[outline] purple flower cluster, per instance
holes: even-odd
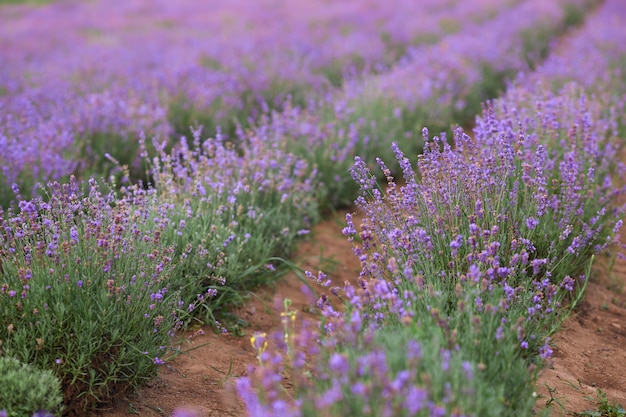
[[[183,298],[187,304],[194,301],[198,292],[210,288],[221,292],[219,299],[223,302],[233,289],[249,288],[255,281],[255,277],[271,275],[270,268],[265,268],[278,256],[285,256],[296,239],[306,234],[319,217],[318,206],[315,197],[318,187],[317,170],[276,143],[266,141],[258,137],[250,137],[236,146],[219,135],[214,139],[201,139],[201,130],[195,130],[191,143],[183,138],[176,149],[169,153],[160,147],[158,156],[151,160],[151,173],[158,198],[171,204],[173,213],[171,220],[174,226],[162,239],[175,245],[175,259],[181,259],[169,281],[173,288],[186,288]]]

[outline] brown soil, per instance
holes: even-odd
[[[133,415],[152,417],[170,416],[174,409],[183,408],[197,411],[200,417],[247,416],[245,407],[235,392],[234,382],[237,377],[245,375],[248,365],[257,362],[256,353],[252,348],[249,337],[255,332],[271,332],[282,327],[280,312],[284,310],[283,300],[287,298],[292,301],[291,310],[296,310],[301,317],[314,318],[316,311],[314,307],[317,297],[309,291],[302,291],[306,284],[294,273],[289,273],[277,281],[273,286],[255,291],[244,307],[237,310],[235,314],[250,324],[244,330],[246,336],[218,335],[209,327],[204,328],[204,334],[194,336],[183,345],[182,350],[187,351],[162,367],[156,380],[132,396],[118,399],[112,408],[99,413],[99,417],[119,417]],[[335,285],[342,285],[346,280],[354,282],[360,271],[360,262],[353,254],[351,245],[341,231],[345,224],[345,210],[316,225],[309,239],[300,243],[296,257],[301,268],[316,274],[319,269],[326,272]],[[317,284],[310,283],[311,288],[316,289]]]
[[[552,415],[558,416],[571,415],[575,412],[597,409],[597,394],[599,389],[606,394],[610,402],[626,405],[626,296],[624,289],[626,270],[626,261],[617,259],[614,266],[610,269],[610,260],[607,255],[597,261],[583,301],[563,324],[562,329],[553,337],[554,351],[553,365],[545,370],[539,380],[537,392],[542,396],[538,402],[539,407],[551,403]]]
[[[204,328],[204,334],[189,338],[182,347],[187,352],[178,356],[160,370],[158,378],[137,393],[127,398],[120,398],[112,408],[99,413],[99,417],[119,417],[133,415],[152,417],[170,416],[176,408],[185,408],[197,411],[200,417],[247,416],[245,407],[235,392],[234,382],[237,377],[245,375],[248,365],[256,362],[256,354],[250,345],[249,336],[257,331],[270,333],[281,326],[280,313],[285,297],[293,301],[291,308],[297,310],[301,316],[313,318],[315,297],[302,291],[303,283],[296,274],[290,273],[279,280],[274,287],[258,290],[236,314],[249,323],[244,336],[219,335],[209,328]],[[553,363],[541,376],[537,387],[539,408],[551,407],[551,415],[569,415],[593,408],[597,388],[601,390],[612,400],[626,405],[626,296],[622,291],[626,272],[626,261],[618,260],[610,271],[608,256],[598,261],[584,300],[566,321],[561,331],[553,337],[554,353]],[[334,284],[341,285],[345,280],[354,281],[360,270],[360,263],[352,253],[351,245],[341,233],[345,220],[345,212],[341,212],[316,226],[310,238],[299,245],[298,254],[301,267],[314,273],[319,269],[325,270]]]

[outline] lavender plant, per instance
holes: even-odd
[[[333,108],[312,104],[305,110],[289,104],[281,111],[262,116],[252,129],[240,133],[240,140],[246,141],[252,138],[272,146],[283,148],[307,163],[307,175],[315,175],[316,186],[314,197],[324,211],[352,204],[353,197],[359,189],[346,174],[352,165],[351,156],[363,149],[370,139],[361,137],[359,132],[367,122],[363,120],[345,127],[349,110],[337,102]]]
[[[624,47],[625,36],[621,27],[624,11],[619,2],[608,1],[603,3],[593,15],[589,16],[582,28],[562,41],[562,45],[539,66],[535,72],[518,76],[510,90],[511,100],[520,103],[519,90],[528,91],[536,94],[547,89],[556,92],[573,82],[585,91],[593,94],[596,101],[609,111],[619,114],[623,112],[625,99],[624,92],[623,64],[626,54]],[[614,128],[618,130],[613,134],[623,134],[624,124],[618,116]]]
[[[381,157],[388,161],[393,159],[389,144],[393,139],[412,152],[422,151],[423,141],[415,138],[415,132],[427,121],[438,130],[447,130],[453,120],[467,125],[485,98],[496,96],[505,85],[505,79],[526,66],[525,60],[532,49],[549,44],[551,37],[547,35],[525,44],[521,39],[521,33],[534,30],[540,24],[549,29],[551,36],[564,29],[566,16],[559,4],[548,7],[538,1],[521,4],[513,3],[510,9],[502,8],[496,16],[481,22],[485,27],[466,25],[458,32],[442,38],[440,42],[417,49],[388,72],[361,80],[352,80],[345,87],[342,95],[307,107],[306,111],[290,105],[278,112],[263,116],[254,126],[251,135],[259,135],[272,142],[285,143],[289,150],[309,161],[309,165],[317,167],[323,187],[320,201],[331,208],[350,204],[356,193],[355,184],[347,174],[354,155],[361,155],[370,166],[375,165],[375,157]],[[497,44],[508,43],[507,52],[494,53],[485,42],[475,43],[486,36],[498,36]],[[563,3],[571,9],[583,10],[592,4],[585,2]],[[521,13],[525,16],[540,15],[541,19],[518,20],[510,17]],[[389,168],[396,174],[401,168],[393,162]],[[460,117],[459,108],[464,108],[465,115]],[[422,85],[420,93],[414,89]],[[416,66],[420,66],[420,72],[415,71]],[[450,88],[451,83],[460,87]]]
[[[175,227],[162,234],[162,239],[174,248],[174,256],[178,264],[169,279],[170,286],[181,289],[184,301],[192,302],[198,294],[202,294],[209,289],[217,292],[217,296],[205,306],[211,319],[214,311],[238,299],[240,291],[271,280],[282,256],[286,256],[299,236],[306,235],[319,216],[315,195],[318,184],[315,170],[310,170],[306,162],[283,150],[276,144],[266,144],[259,138],[251,138],[239,150],[222,138],[201,140],[201,130],[196,130],[191,146],[184,139],[177,150],[169,154],[161,149],[158,157],[152,160],[156,191],[160,199],[174,207],[170,220]]]
[[[3,152],[0,156],[2,167],[0,174],[0,204],[7,208],[12,199],[11,184],[17,183],[26,197],[33,197],[38,188],[37,184],[45,184],[50,181],[66,182],[72,174],[84,179],[90,176],[109,178],[113,174],[119,174],[114,163],[107,158],[107,153],[129,168],[129,172],[135,181],[145,177],[145,168],[141,164],[137,138],[140,132],[165,138],[172,132],[168,125],[163,123],[165,112],[157,103],[145,101],[129,93],[111,92],[82,95],[57,87],[42,91],[34,89],[17,97],[10,97],[5,101],[6,111],[0,123],[0,143],[3,147]]]
[[[91,180],[89,194],[82,194],[76,181],[66,184],[50,183],[46,191],[49,195],[48,201],[20,199],[18,209],[2,213],[0,237],[1,266],[0,271],[0,335],[2,354],[11,356],[42,369],[49,369],[61,380],[66,410],[92,410],[121,392],[132,389],[154,376],[158,365],[168,353],[170,339],[180,322],[175,313],[181,307],[176,293],[168,290],[167,280],[174,268],[172,260],[174,248],[162,244],[160,239],[167,226],[168,206],[158,203],[155,193],[135,188],[124,198],[118,199],[112,194],[100,194],[97,183]],[[159,213],[159,220],[149,216],[153,211]]]

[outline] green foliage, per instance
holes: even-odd
[[[53,0],[0,0],[0,5],[6,5],[25,4],[29,4],[40,5],[48,3],[52,1]]]
[[[202,126],[205,131],[211,134],[215,134],[218,130],[229,137],[234,137],[237,129],[237,123],[246,123],[245,113],[243,112],[236,114],[232,111],[226,112],[222,109],[223,105],[221,99],[214,102],[207,106],[202,106],[192,103],[188,98],[181,94],[179,95],[171,99],[168,108],[167,118],[172,127],[176,136],[186,135],[189,131],[190,127],[196,128]]]
[[[385,161],[391,161],[390,169],[395,173],[399,173],[399,166],[394,163],[395,159],[390,144],[394,142],[406,149],[409,155],[415,155],[422,152],[423,143],[420,133],[427,120],[433,131],[438,132],[449,127],[450,117],[440,114],[428,114],[429,102],[412,109],[391,98],[368,92],[358,99],[350,103],[351,112],[345,123],[357,126],[360,139],[359,143],[355,146],[356,154],[366,160],[371,167],[375,167],[377,157]],[[350,171],[344,171],[345,176]]]
[[[545,59],[549,52],[550,40],[556,35],[557,30],[551,23],[544,23],[528,29],[522,32],[521,36],[523,40],[523,54],[530,69],[535,70],[538,64]]]
[[[108,133],[95,133],[76,138],[76,147],[78,151],[76,159],[81,162],[75,175],[85,178],[102,178],[109,180],[113,177],[117,183],[130,182],[135,183],[139,181],[148,182],[145,167],[141,162],[139,141],[131,135],[110,132]],[[152,145],[150,151],[155,153]],[[121,169],[127,167],[126,173]]]
[[[176,294],[167,290],[166,279],[173,269],[171,248],[158,244],[163,225],[150,220],[145,214],[158,205],[154,195],[149,196],[137,188],[129,196],[131,200],[115,200],[112,195],[100,195],[96,182],[92,180],[89,195],[82,195],[76,183],[51,186],[48,201],[20,202],[20,211],[10,213],[1,221],[0,246],[2,261],[0,276],[0,336],[3,352],[42,369],[51,369],[61,382],[67,409],[90,410],[111,399],[113,395],[135,387],[155,375],[159,357],[166,356],[173,330],[177,324],[175,313],[177,299]]]
[[[626,411],[621,404],[614,402],[609,401],[605,392],[598,388],[596,395],[597,409],[589,410],[574,414],[578,417],[626,417]]]
[[[366,71],[366,63],[364,58],[359,53],[355,52],[351,54],[349,54],[341,59],[337,59],[326,65],[318,68],[313,68],[311,72],[324,76],[330,86],[336,89],[340,89],[343,85],[346,72],[348,68],[352,72],[360,74]],[[397,51],[398,47],[399,46],[389,43],[387,51],[392,61],[398,59],[400,55]],[[292,102],[303,106],[307,104],[304,100],[296,100]],[[384,35],[381,35],[383,42],[388,43],[384,40],[388,39]],[[367,71],[372,70],[368,68]]]
[[[578,26],[584,22],[585,16],[590,8],[597,4],[599,0],[588,0],[585,4],[579,5],[568,3],[563,4],[563,16],[557,24],[554,22],[545,22],[525,31],[521,34],[523,41],[523,55],[526,59],[529,66],[532,70],[536,69],[538,64],[545,59],[550,51],[550,41],[560,34],[570,28]]]
[[[40,370],[28,364],[22,363],[13,357],[0,356],[0,411],[4,410],[8,417],[29,417],[40,409],[60,415],[62,399],[61,386],[59,381],[50,370]]]
[[[213,135],[219,133],[232,141],[237,139],[238,131],[249,127],[251,122],[255,122],[262,113],[276,109],[280,109],[286,101],[302,106],[307,105],[307,98],[311,92],[311,87],[286,80],[272,79],[263,91],[255,91],[251,89],[244,90],[236,98],[228,97],[217,97],[209,103],[204,103],[180,93],[169,99],[167,118],[174,130],[173,137],[177,138],[188,134],[190,128],[202,128],[204,132]]]
[[[592,8],[602,3],[602,0],[586,0],[582,6],[578,6],[573,4],[567,3],[563,5],[564,16],[563,19],[563,25],[565,28],[576,27],[581,26],[584,22],[587,15]]]
[[[501,95],[505,91],[506,81],[514,78],[514,71],[496,71],[493,67],[484,64],[481,69],[482,73],[482,81],[471,86],[464,101],[465,105],[459,110],[455,108],[453,119],[458,125],[464,127],[473,125],[475,117],[482,112],[482,107],[485,102]],[[449,131],[449,126],[444,127]]]

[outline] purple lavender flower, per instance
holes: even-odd
[[[330,358],[329,363],[329,370],[339,375],[347,375],[349,370],[349,364],[348,360],[344,355],[337,353],[333,353]]]
[[[550,346],[549,343],[551,339],[548,336],[545,341],[544,345],[539,348],[539,355],[542,359],[547,360],[551,358],[552,357],[553,351]]]
[[[187,408],[178,408],[172,413],[172,417],[199,417],[200,413],[196,410]]]
[[[39,410],[34,413],[33,413],[32,417],[53,417],[55,416],[51,413],[47,411],[43,410]]]
[[[562,281],[560,285],[568,291],[572,291],[574,290],[575,280],[568,276],[566,276]]]

